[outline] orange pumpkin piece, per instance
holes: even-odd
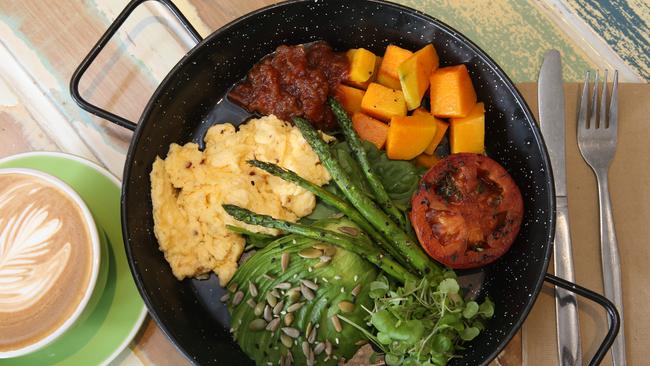
[[[485,112],[483,103],[477,103],[466,117],[458,118],[452,118],[450,122],[450,143],[451,153],[469,152],[470,153],[485,153],[484,143],[485,129]]]
[[[374,69],[373,74],[367,81],[363,82],[356,82],[348,79],[343,81],[346,84],[354,87],[360,89],[366,90],[371,82],[373,82],[376,80],[379,70],[379,68],[382,62],[382,57],[375,57],[375,65]]]
[[[361,110],[365,113],[373,117],[384,121],[388,121],[395,116],[405,116],[407,112],[403,94],[400,90],[391,89],[376,83],[371,83],[365,93],[361,102]]]
[[[359,112],[352,115],[352,123],[354,129],[361,139],[368,141],[374,144],[378,149],[382,149],[386,141],[389,127],[388,125],[378,120]]]
[[[382,61],[377,78],[378,83],[393,89],[401,90],[401,85],[397,69],[401,63],[412,56],[413,52],[394,45],[389,45],[387,48]]]
[[[437,147],[442,140],[447,130],[449,125],[448,123],[437,118],[430,114],[426,109],[422,108],[417,108],[413,113],[413,115],[420,115],[427,116],[427,118],[431,119],[431,122],[437,124],[437,130],[436,134],[433,138],[430,143],[427,147],[424,152],[429,155],[433,155]]]
[[[409,58],[401,63],[397,69],[402,91],[403,91],[407,105],[408,110],[413,110],[420,106],[423,97],[429,86],[431,73],[438,68],[439,58],[433,46],[430,44],[417,51]]]
[[[429,144],[436,132],[437,128],[436,124],[431,123],[429,119],[420,115],[414,116],[400,116],[392,118],[389,126],[386,144],[386,151],[388,158],[396,160],[410,160],[421,154]]]
[[[365,91],[348,86],[344,85],[339,85],[335,91],[334,96],[342,105],[348,114],[352,114],[361,111],[361,102],[364,95]]]
[[[430,168],[436,164],[440,159],[438,156],[434,155],[425,154],[421,154],[416,157],[415,161],[416,165],[421,166],[426,168]]]
[[[450,117],[454,118],[467,116],[476,103],[476,94],[471,81],[469,73],[465,65],[461,65],[439,68],[431,74],[430,81],[430,95],[431,113],[437,117]]]
[[[360,83],[364,83],[371,79],[375,71],[376,55],[370,51],[363,48],[356,49],[349,49],[346,54],[350,65],[348,78],[351,82]]]

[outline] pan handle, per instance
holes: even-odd
[[[544,280],[556,286],[584,297],[600,305],[606,310],[609,321],[609,328],[607,333],[592,359],[589,363],[590,366],[594,366],[599,365],[607,352],[613,343],[619,331],[620,323],[620,317],[616,308],[612,302],[605,297],[588,289],[571,282],[565,280],[561,278],[547,273]]]
[[[140,5],[148,0],[132,0],[117,17],[102,36],[77,68],[73,74],[70,83],[70,92],[72,97],[81,108],[93,114],[132,131],[137,127],[137,124],[125,118],[110,112],[89,102],[82,97],[79,91],[79,83],[84,74],[112,37],[123,24],[132,12]],[[154,0],[166,6],[188,32],[197,43],[201,42],[203,39],[189,21],[173,3],[171,0]]]

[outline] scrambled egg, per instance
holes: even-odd
[[[248,165],[246,161],[255,158],[262,161],[272,162],[291,170],[315,184],[322,185],[330,181],[330,176],[297,128],[273,116],[266,116],[241,125],[238,132],[232,124],[215,125],[208,130],[205,139],[206,145],[204,151],[200,151],[197,144],[171,145],[166,159],[156,158],[151,173],[154,231],[160,246],[177,279],[204,275],[213,270],[218,276],[222,286],[228,283],[237,268],[237,263],[245,244],[244,237],[228,230],[225,225],[234,225],[256,232],[275,234],[275,230],[248,225],[235,220],[223,210],[222,203],[234,204],[262,214],[270,215],[276,218],[294,221],[311,213],[317,203],[314,195],[302,188]]]

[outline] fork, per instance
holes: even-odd
[[[600,211],[600,238],[601,260],[605,296],[615,304],[620,314],[620,328],[619,333],[612,347],[613,366],[626,366],[624,330],[623,323],[623,305],[620,261],[608,185],[608,170],[615,153],[617,142],[618,108],[618,71],[614,72],[611,100],[609,106],[609,113],[607,113],[607,70],[605,70],[599,108],[597,107],[598,87],[598,72],[595,73],[591,104],[589,107],[589,89],[590,73],[587,71],[580,102],[578,120],[578,146],[583,157],[595,173],[597,180]]]

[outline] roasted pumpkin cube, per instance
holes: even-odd
[[[335,91],[334,96],[341,104],[343,107],[350,115],[357,112],[361,111],[361,102],[365,92],[364,90],[354,88],[349,86],[343,85],[339,85]]]
[[[422,108],[419,108],[413,111],[413,115],[421,115],[426,116],[431,119],[431,122],[437,124],[437,130],[436,134],[431,141],[429,145],[425,150],[426,154],[430,155],[434,154],[435,150],[439,144],[442,140],[447,130],[449,125],[448,123],[437,118],[430,114],[427,110]]]
[[[398,67],[398,75],[403,93],[406,101],[408,110],[413,110],[420,106],[423,97],[426,91],[429,86],[431,73],[438,67],[438,56],[433,46],[430,44],[415,52],[410,58],[401,63]]]
[[[410,160],[423,153],[436,133],[437,126],[423,116],[415,115],[417,116],[399,116],[391,118],[390,126],[389,126],[386,144],[386,151],[388,158],[396,160]]]
[[[401,86],[397,69],[401,63],[413,55],[413,52],[394,45],[389,45],[387,48],[382,61],[377,78],[378,83],[393,89],[401,90]]]
[[[364,83],[371,79],[375,71],[376,55],[370,51],[363,48],[356,49],[349,49],[346,54],[350,65],[348,78],[351,82],[360,83]]]
[[[430,168],[436,164],[440,159],[438,156],[434,155],[425,154],[421,154],[416,157],[415,160],[416,165],[421,166],[426,168]]]
[[[395,116],[405,116],[407,112],[403,95],[401,91],[392,89],[376,83],[371,83],[363,97],[361,104],[361,110],[365,113],[371,116],[384,121],[388,121]]]
[[[382,149],[386,141],[389,126],[387,124],[362,113],[354,113],[352,116],[352,123],[354,129],[361,139],[368,141],[374,144],[378,149]]]
[[[476,94],[468,71],[465,65],[461,65],[439,68],[431,74],[430,81],[430,95],[431,113],[437,117],[446,117],[455,118],[467,116],[476,103]]]
[[[485,112],[483,103],[476,103],[467,116],[459,118],[452,118],[450,122],[450,141],[451,153],[469,152],[472,153],[484,153],[485,149],[484,143],[485,131]]]
[[[370,83],[375,81],[377,77],[379,70],[379,68],[382,62],[382,57],[376,57],[375,63],[375,67],[374,67],[372,76],[366,81],[364,82],[356,82],[348,79],[343,81],[346,84],[352,86],[356,88],[366,90]]]

